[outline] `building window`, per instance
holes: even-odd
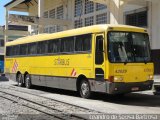
[[[104,14],[100,14],[96,16],[96,24],[106,24],[107,22],[107,13],[102,13]]]
[[[83,26],[83,24],[82,19],[78,20],[75,20],[74,24],[75,28],[79,28]]]
[[[44,13],[44,18],[48,18],[48,14],[49,16],[48,11],[47,11],[45,12]]]
[[[44,29],[44,33],[48,33],[49,32],[49,28],[47,27],[45,28]]]
[[[61,26],[57,25],[57,32],[63,31],[63,26]]]
[[[8,28],[8,30],[13,30],[24,31],[28,31],[28,26],[18,25],[9,25]]]
[[[148,11],[142,11],[144,12],[140,12],[131,14],[127,14],[126,17],[126,23],[127,25],[131,25],[141,27],[147,27],[147,22],[148,24],[147,17],[148,19],[147,12]]]
[[[55,9],[53,9],[49,11],[49,17],[52,18],[56,18],[56,13]]]
[[[49,33],[55,33],[56,31],[56,26],[53,26],[49,28]]]
[[[94,12],[94,2],[87,0],[85,0],[85,14],[91,13]]]
[[[4,47],[4,40],[0,39],[0,47]]]
[[[36,34],[34,30],[33,32],[32,30],[31,35],[35,35]]]
[[[38,30],[35,29],[35,30],[30,33],[33,35],[34,35],[38,34]]]
[[[92,15],[91,17],[85,18],[85,26],[89,26],[94,24],[94,17]]]
[[[102,10],[107,8],[107,6],[99,3],[96,3],[96,11]]]
[[[59,7],[57,7],[57,19],[63,19],[64,9],[63,10],[63,5]]]
[[[83,14],[83,1],[81,0],[75,0],[75,17],[80,16]]]

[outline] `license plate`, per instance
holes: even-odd
[[[139,89],[139,87],[134,87],[130,90],[134,91],[138,91]]]

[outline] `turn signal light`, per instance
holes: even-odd
[[[154,76],[153,78],[153,75],[149,75],[148,78],[149,80],[153,80]]]
[[[109,78],[109,82],[114,82],[114,76],[110,76]]]

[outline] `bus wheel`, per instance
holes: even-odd
[[[79,91],[82,98],[86,98],[87,99],[91,97],[91,92],[89,82],[85,79],[83,79],[80,84],[80,88]]]
[[[26,88],[30,89],[32,87],[30,75],[28,73],[25,77],[25,84]]]
[[[121,98],[125,97],[126,94],[124,93],[120,93],[122,94],[116,94],[115,96],[119,98]]]
[[[154,95],[160,95],[160,86],[154,86],[155,90]]]
[[[23,87],[24,86],[22,76],[22,74],[18,74],[17,77],[18,86],[21,87]]]

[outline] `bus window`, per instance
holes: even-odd
[[[121,62],[119,63],[128,62],[149,62],[150,60],[150,53],[149,38],[147,34],[143,33],[125,32],[109,32],[108,36],[109,40],[109,60],[112,62]]]
[[[61,52],[65,52],[63,53],[68,52],[74,52],[74,37],[68,37],[66,38],[62,38],[61,41]]]
[[[37,54],[45,54],[47,51],[47,42],[49,41],[41,41],[43,42],[38,42],[37,49]]]
[[[12,55],[14,56],[19,55],[19,45],[15,45],[17,46],[13,46],[12,49]]]
[[[90,51],[91,49],[91,33],[90,35],[86,35],[76,36],[75,39],[75,51],[78,52]]]
[[[28,54],[32,55],[37,54],[37,44],[35,43],[31,43],[27,45],[31,48],[29,49],[28,50]]]
[[[52,40],[48,41],[48,53],[59,53],[60,51],[60,40],[56,39],[58,40]]]
[[[10,46],[6,48],[6,56],[11,56],[12,47]]]
[[[27,53],[28,49],[28,45],[27,44],[23,44],[21,45],[20,46],[20,55],[27,55],[28,51]]]
[[[132,36],[133,42],[133,46],[135,58],[135,61],[149,61],[151,59],[149,55],[150,54],[150,50],[148,49],[150,45],[149,44],[149,39],[148,35],[144,34],[143,35],[139,33],[133,33]]]
[[[98,64],[102,64],[104,61],[103,48],[104,44],[103,46],[103,36],[101,35],[99,36],[97,36],[96,39],[96,45],[95,58],[95,63]]]

